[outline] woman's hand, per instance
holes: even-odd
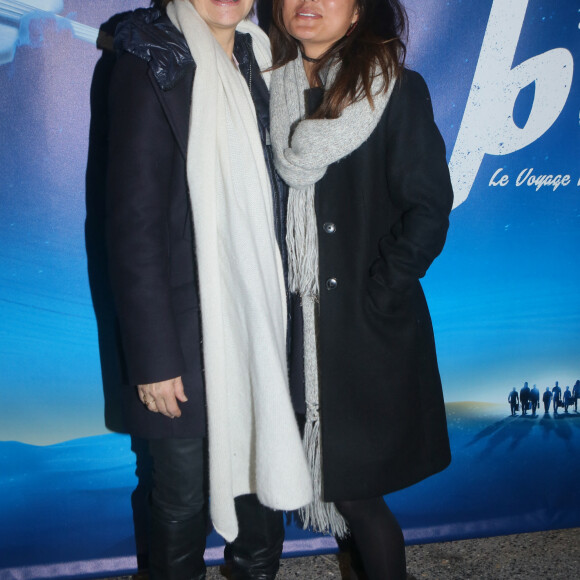
[[[181,411],[176,401],[187,402],[181,377],[176,378],[156,383],[138,385],[139,398],[151,412],[159,412],[170,418],[181,417]]]

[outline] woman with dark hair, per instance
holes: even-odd
[[[303,374],[305,387],[305,444],[315,482],[315,501],[302,511],[305,524],[341,537],[350,531],[369,578],[379,580],[405,578],[404,542],[401,528],[381,496],[406,487],[444,469],[451,462],[445,413],[430,316],[419,281],[444,246],[453,196],[442,138],[435,124],[428,89],[420,75],[404,68],[406,19],[404,8],[397,0],[275,0],[271,35],[274,68],[271,87],[271,133],[277,170],[290,187],[287,226],[290,289],[301,296],[304,344],[303,367],[295,357],[291,369]]]
[[[172,0],[161,8],[136,11],[118,26],[114,40],[118,56],[111,78],[109,106],[110,119],[107,188],[107,233],[111,283],[119,322],[127,385],[122,394],[127,431],[148,440],[153,463],[153,486],[151,506],[150,578],[165,580],[205,579],[204,559],[208,497],[204,475],[208,470],[212,525],[228,541],[234,579],[273,580],[277,571],[285,532],[281,510],[301,507],[312,499],[312,486],[288,390],[286,343],[286,303],[283,232],[286,192],[274,173],[269,141],[268,76],[262,74],[271,64],[268,38],[256,25],[245,20],[254,1]],[[210,464],[206,468],[205,434]]]

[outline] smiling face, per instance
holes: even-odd
[[[292,37],[301,42],[305,53],[308,57],[317,58],[323,54],[337,41],[344,37],[351,26],[358,18],[358,11],[355,0],[284,0],[283,4],[282,15],[285,28]]]
[[[252,7],[254,0],[190,0],[200,16],[206,23],[217,40],[222,44],[220,39],[227,37],[233,38],[235,28],[249,13]]]

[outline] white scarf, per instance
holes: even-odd
[[[256,492],[261,503],[275,509],[293,510],[308,503],[312,497],[312,486],[289,395],[285,341],[286,331],[286,298],[281,257],[275,236],[271,188],[258,129],[255,108],[246,82],[214,37],[189,0],[175,0],[166,8],[171,21],[184,34],[196,65],[188,141],[187,176],[192,206],[200,293],[206,397],[207,401],[211,515],[215,529],[229,542],[239,534],[233,497]],[[265,34],[253,23],[245,21],[237,29],[252,34],[254,50],[261,70],[270,66],[269,42]]]
[[[314,201],[315,185],[325,174],[328,166],[346,156],[359,147],[368,139],[383,115],[395,83],[391,82],[384,92],[383,76],[377,75],[372,84],[374,109],[366,98],[348,106],[337,119],[305,120],[305,91],[310,88],[303,64],[300,52],[296,59],[273,72],[271,84],[271,136],[277,171],[290,187],[288,212],[287,239],[289,258],[289,290],[300,294],[304,320],[304,358],[306,413],[304,444],[314,482],[315,496],[314,501],[300,511],[304,526],[340,537],[348,534],[347,524],[333,503],[324,501],[322,494],[322,464],[324,460],[320,437],[319,395],[316,324],[316,303],[319,297],[318,241]],[[331,86],[339,66],[334,64],[330,69],[326,85]]]

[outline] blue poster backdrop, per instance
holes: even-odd
[[[453,461],[445,472],[388,498],[410,543],[580,526],[580,504],[571,498],[580,485],[580,415],[573,408],[512,414],[507,395],[527,382],[543,393],[558,381],[563,392],[580,378],[580,169],[578,53],[580,12],[574,0],[407,0],[411,25],[408,65],[424,75],[431,90],[436,119],[446,141],[456,198],[447,245],[424,281],[434,323],[448,414]],[[105,575],[137,568],[131,495],[137,483],[130,438],[109,431],[115,420],[106,416],[97,327],[89,286],[84,228],[91,83],[100,52],[94,47],[100,25],[116,13],[148,4],[138,0],[0,0],[0,578],[56,578]],[[288,527],[287,554],[333,549],[333,540]],[[220,559],[221,541],[214,533],[208,540],[208,560]]]

